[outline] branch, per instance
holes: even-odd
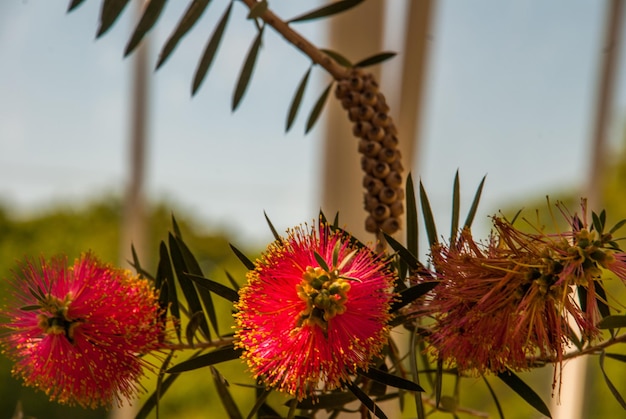
[[[311,59],[314,63],[318,64],[328,71],[336,80],[344,79],[349,76],[349,69],[339,64],[333,59],[324,53],[301,35],[290,27],[287,23],[273,13],[271,10],[268,9],[259,16],[262,20],[273,28],[280,34],[290,43],[300,50]],[[257,0],[241,0],[250,10],[258,3]]]

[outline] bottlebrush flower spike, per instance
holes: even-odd
[[[335,231],[322,224],[318,229],[298,227],[290,230],[287,238],[272,243],[248,274],[248,284],[240,290],[240,298],[236,306],[236,345],[244,350],[243,357],[253,374],[268,386],[293,395],[300,400],[308,396],[314,396],[317,390],[331,390],[339,387],[360,369],[367,369],[387,342],[389,313],[394,277],[386,262],[368,248],[355,246],[347,234]]]
[[[41,389],[54,401],[94,408],[121,402],[121,397],[132,398],[137,392],[137,382],[147,364],[139,355],[159,348],[164,329],[158,320],[160,311],[155,291],[147,281],[122,270],[104,264],[87,252],[68,267],[66,258],[56,258],[49,261],[29,262],[23,265],[21,273],[15,276],[11,282],[13,293],[9,305],[0,312],[6,323],[0,325],[7,330],[0,338],[3,350],[15,363],[13,374],[22,378],[26,385]]]

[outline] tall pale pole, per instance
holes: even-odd
[[[145,37],[129,60],[133,60],[132,67],[132,80],[130,120],[128,171],[129,175],[123,205],[123,216],[121,229],[120,256],[120,266],[130,268],[127,261],[132,261],[131,243],[140,259],[145,265],[146,258],[145,183],[146,149],[148,137],[149,91],[148,75],[150,71],[149,66],[149,46],[148,41]],[[134,419],[138,407],[125,403],[120,407],[115,406],[110,412],[109,419]],[[136,11],[137,15],[141,16],[144,8],[142,2],[137,2],[138,7]]]
[[[584,191],[590,210],[599,211],[603,205],[602,193],[605,182],[605,164],[607,160],[607,136],[613,104],[615,79],[622,34],[624,7],[624,0],[611,0],[607,2],[606,13],[605,33],[600,52],[600,63],[594,117],[590,140],[590,161],[588,181]],[[554,400],[551,410],[554,419],[582,419],[584,412],[586,371],[588,362],[586,357],[580,357],[570,361],[565,365],[563,370],[560,400]]]

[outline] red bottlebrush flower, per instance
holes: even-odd
[[[69,267],[65,258],[56,258],[49,261],[29,262],[22,267],[22,272],[11,281],[13,288],[12,301],[0,313],[8,321],[0,325],[9,330],[0,337],[3,351],[16,362],[12,372],[23,379],[26,385],[42,389],[53,401],[86,407],[110,406],[114,402],[120,403],[122,397],[130,398],[137,393],[137,380],[143,375],[143,367],[147,364],[139,355],[158,348],[163,329],[158,320],[160,311],[155,291],[147,281],[122,270],[104,264],[90,254],[84,254]]]
[[[360,369],[366,370],[387,342],[389,313],[394,277],[386,262],[368,248],[356,246],[347,234],[331,230],[327,225],[321,225],[318,230],[299,227],[290,231],[287,238],[270,244],[260,260],[256,260],[256,268],[248,273],[248,284],[240,290],[240,298],[236,306],[236,345],[244,350],[243,357],[253,374],[268,386],[295,396],[300,400],[315,393],[317,389],[330,390],[339,387]]]
[[[586,318],[573,299],[571,287],[559,280],[563,265],[551,257],[550,248],[546,246],[546,236],[528,235],[513,228],[509,223],[495,218],[496,234],[492,235],[487,245],[482,246],[474,241],[469,231],[464,231],[456,244],[450,247],[440,246],[433,249],[432,262],[442,282],[436,288],[429,308],[437,320],[430,339],[437,356],[466,371],[487,372],[501,372],[507,369],[522,370],[529,368],[535,358],[551,359],[560,364],[568,341],[568,316],[572,317],[579,327],[588,334],[594,334],[597,330]]]

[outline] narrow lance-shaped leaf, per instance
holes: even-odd
[[[169,243],[170,253],[175,273],[186,300],[187,300],[189,306],[190,316],[197,312],[203,312],[201,303],[192,281],[187,278],[186,273],[188,269],[186,264],[178,241],[173,234],[169,234]],[[203,316],[203,320],[200,324],[200,328],[207,338],[210,339],[210,332],[207,323]]]
[[[491,396],[493,399],[499,414],[500,419],[504,419],[504,415],[499,401],[492,387],[484,375],[481,375],[489,391]]]
[[[381,63],[390,59],[398,54],[395,52],[383,52],[370,57],[369,57],[358,62],[354,64],[354,67],[364,68],[370,66]]]
[[[177,320],[174,324],[175,331],[180,342],[181,339],[180,312],[176,288],[174,280],[174,275],[169,256],[168,250],[166,245],[162,240],[159,249],[159,262],[157,270],[156,281],[159,284],[167,283],[167,300],[163,301],[161,299],[161,295],[159,302],[162,307],[167,307],[169,302],[169,307],[171,315]],[[163,288],[161,284],[159,289]]]
[[[218,23],[205,49],[196,69],[192,85],[192,95],[195,95],[203,81],[212,63],[224,33],[232,8],[232,2],[231,2]]]
[[[156,407],[156,417],[159,418],[159,406],[158,404],[163,395],[178,376],[176,375],[169,376],[167,379],[163,380],[164,375],[168,365],[174,355],[174,351],[171,351],[165,359],[158,373],[156,389],[153,394],[149,397],[135,417],[135,419],[142,419],[146,418],[152,409]]]
[[[209,367],[217,392],[224,407],[230,419],[244,419],[236,404],[229,390],[227,381],[217,369],[211,365]]]
[[[232,249],[235,254],[240,260],[248,270],[254,270],[255,266],[253,262],[238,249],[230,243],[231,250]]]
[[[187,276],[199,287],[208,291],[213,292],[218,295],[222,297],[230,302],[236,302],[239,297],[238,292],[228,287],[210,279],[204,277],[188,274]]]
[[[345,67],[353,67],[352,62],[339,53],[335,51],[327,49],[321,49],[320,51],[324,53],[329,56],[339,64]]]
[[[421,266],[419,261],[416,256],[412,254],[409,250],[391,236],[383,232],[385,239],[392,249],[397,252],[401,259],[401,260],[405,262],[411,270],[418,270]]]
[[[69,3],[68,10],[66,11],[70,12],[72,11],[85,1],[83,0],[71,0],[70,5]]]
[[[413,180],[410,172],[406,181],[406,206],[407,246],[408,251],[412,254],[416,256],[418,255],[418,218],[414,187]]]
[[[108,31],[120,15],[127,4],[130,0],[103,0],[102,6],[100,14],[100,22],[98,30],[96,36],[97,38],[101,36]]]
[[[346,385],[351,392],[360,400],[362,404],[370,410],[374,415],[380,419],[387,419],[387,417],[384,413],[364,391],[352,382],[348,381]]]
[[[287,117],[286,126],[286,132],[288,132],[291,128],[299,110],[306,86],[308,82],[312,67],[309,68],[300,82],[295,93],[289,108]]]
[[[617,223],[610,229],[609,234],[613,234],[614,233],[619,229],[626,223],[626,219],[622,219]]]
[[[276,241],[282,243],[282,239],[273,225],[267,214],[267,213],[264,212],[264,215],[270,229]]]
[[[124,56],[128,56],[139,44],[145,35],[154,25],[160,16],[167,0],[151,0],[146,7],[142,16],[125,49]]]
[[[309,116],[307,121],[305,130],[305,134],[309,132],[313,127],[317,121],[322,111],[334,82],[331,82],[326,88],[316,102]]]
[[[544,415],[550,418],[552,417],[550,412],[547,406],[539,396],[530,387],[511,371],[506,371],[498,374],[497,376],[529,404],[538,411]]]
[[[451,229],[450,236],[451,248],[454,243],[456,239],[456,235],[458,234],[459,225],[460,209],[460,187],[459,174],[458,169],[455,176],[453,191],[452,208],[452,212]]]
[[[193,0],[189,6],[173,32],[167,40],[162,49],[159,56],[156,68],[160,68],[169,57],[180,41],[195,24],[201,16],[210,2],[210,0]]]
[[[486,177],[483,177],[480,183],[475,195],[467,217],[464,224],[464,228],[470,228],[473,222],[478,206]]]
[[[263,26],[255,38],[249,50],[243,65],[234,91],[231,110],[235,111],[239,105],[247,89],[253,73],[259,50],[261,46],[264,26]]]
[[[391,374],[379,369],[375,368],[370,368],[366,371],[362,370],[358,371],[359,374],[366,377],[384,384],[394,387],[410,391],[423,392],[424,390],[422,387],[415,383],[398,376]]]
[[[288,20],[287,23],[292,23],[306,21],[331,16],[342,12],[347,10],[360,4],[363,0],[342,0],[344,1],[339,1],[299,16]]]
[[[261,17],[265,12],[268,8],[268,4],[267,0],[261,0],[256,3],[250,10],[247,16],[247,19],[257,19]]]
[[[604,351],[600,354],[599,361],[600,367],[604,378],[606,383],[617,402],[620,404],[623,409],[626,409],[626,402],[615,386],[611,381],[605,371],[604,364],[605,353]]]
[[[172,374],[176,374],[196,369],[239,358],[243,351],[241,348],[236,348],[232,345],[228,345],[226,346],[200,356],[182,362],[170,368],[167,372]]]
[[[626,315],[611,315],[601,319],[597,325],[598,329],[613,329],[622,328],[626,327]]]
[[[420,199],[425,226],[430,247],[431,247],[437,243],[437,233],[434,219],[431,207],[425,190],[423,186],[422,182],[420,182]]]

